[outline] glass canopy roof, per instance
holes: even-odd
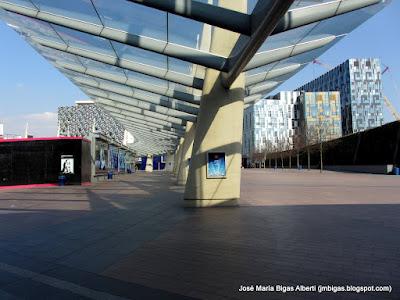
[[[242,54],[254,39],[251,21],[263,6],[262,1],[247,0],[247,13],[234,12],[220,7],[217,0],[192,0],[194,14],[190,16],[164,8],[166,1],[105,0],[0,0],[0,18],[15,30],[42,55],[91,98],[106,109],[136,136],[135,148],[141,155],[150,150],[162,153],[175,148],[179,139],[183,135],[187,120],[195,123],[202,92],[205,69],[212,68],[229,73],[231,64],[236,62],[236,54]],[[367,0],[296,0],[278,23],[271,35],[267,37],[255,55],[250,56],[244,69],[246,80],[246,104],[257,100],[276,88],[339,41],[355,28],[382,9],[391,1]],[[240,33],[240,39],[230,57],[210,50],[212,30],[215,26]],[[209,15],[219,9],[220,20],[210,20]],[[200,10],[196,12],[196,4],[203,6],[209,14],[202,16]],[[236,16],[235,20],[226,19],[227,16]],[[142,134],[148,131],[152,134]]]

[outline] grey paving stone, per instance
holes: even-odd
[[[89,187],[72,187],[0,192],[0,199],[34,203],[28,209],[0,210],[0,262],[6,263],[101,291],[134,299],[147,299],[189,297],[209,299],[341,299],[400,299],[400,278],[397,273],[400,268],[400,196],[399,179],[394,176],[362,175],[326,172],[321,175],[316,172],[245,170],[242,177],[242,191],[241,208],[187,209],[182,208],[182,188],[174,188],[172,177],[157,173],[123,176],[117,181],[99,183]],[[243,283],[266,284],[355,284],[393,285],[393,294],[344,294],[241,294],[236,291]],[[43,297],[46,292],[55,297],[73,297],[62,291],[0,272],[0,290],[7,295]],[[18,290],[25,282],[27,286],[25,293]]]

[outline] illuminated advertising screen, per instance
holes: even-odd
[[[207,153],[207,178],[226,178],[226,168],[225,153],[219,152],[218,153],[214,152],[209,152],[211,153]]]
[[[60,172],[63,174],[74,174],[74,159],[73,155],[61,155],[61,168]]]

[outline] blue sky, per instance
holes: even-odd
[[[87,99],[85,95],[43,58],[38,54],[10,28],[0,21],[0,121],[5,123],[5,133],[23,134],[25,123],[29,122],[30,132],[37,136],[56,135],[56,112],[59,105],[73,105],[76,100]],[[399,38],[400,22],[400,0],[394,0],[391,5],[359,27],[348,36],[325,53],[320,60],[329,65],[334,66],[351,57],[357,58],[366,57],[379,57],[382,62],[390,67],[392,76],[400,89],[400,61],[398,57],[400,42]],[[299,86],[326,71],[322,66],[310,65],[280,87],[279,90],[290,90]],[[392,101],[400,112],[400,95],[395,92],[394,85],[388,73],[384,78],[384,92]],[[387,122],[393,119],[386,111],[385,117]]]

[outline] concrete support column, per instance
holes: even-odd
[[[88,138],[91,142],[90,150],[91,160],[91,175],[90,179],[92,183],[95,181],[96,165],[95,167],[96,157],[96,138],[94,134],[92,133],[90,133]]]
[[[244,75],[242,73],[229,89],[225,89],[222,84],[221,72],[207,68],[204,83],[203,94],[198,115],[193,150],[184,197],[186,207],[228,206],[237,205],[240,197],[241,157],[243,125],[243,111],[244,107],[245,85]],[[219,28],[214,28],[210,51],[224,55],[229,56],[237,41],[239,35]],[[225,153],[226,178],[207,178],[207,155],[211,152]],[[246,0],[219,0],[221,6],[247,13]]]
[[[172,173],[173,171],[173,176],[176,176],[177,172],[178,157],[179,149],[179,145],[178,145],[174,154],[174,163]]]
[[[189,170],[189,166],[190,160],[192,153],[194,139],[195,135],[195,131],[196,125],[191,122],[187,122],[186,129],[182,145],[181,146],[181,157],[177,178],[177,184],[180,185],[185,185],[186,183]]]
[[[182,136],[180,139],[179,145],[178,145],[175,157],[174,170],[173,174],[176,178],[177,177],[180,165],[181,160],[181,156],[182,144],[184,139]]]
[[[174,156],[173,152],[167,152],[166,155],[165,167],[165,171],[169,172],[173,172],[174,166]]]
[[[147,156],[145,171],[148,172],[153,172],[153,156],[149,154]]]
[[[177,164],[177,160],[179,149],[179,145],[178,145],[175,151],[173,160],[174,160],[173,170],[172,171],[174,177],[176,174]]]

